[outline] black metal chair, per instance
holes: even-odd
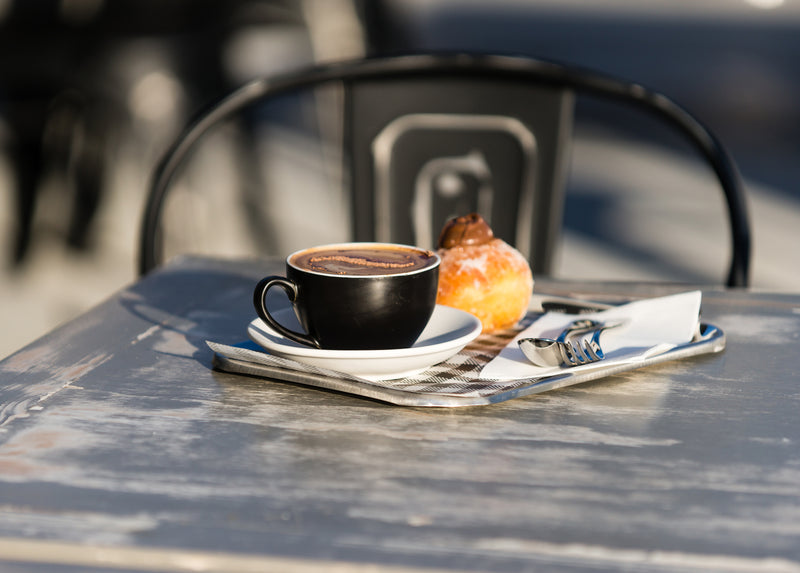
[[[345,173],[350,199],[350,240],[379,240],[432,246],[444,221],[452,215],[478,211],[490,222],[497,235],[518,247],[531,261],[535,274],[550,274],[562,219],[564,181],[568,146],[571,134],[574,96],[584,94],[625,102],[662,118],[688,139],[715,173],[724,194],[730,230],[731,258],[726,280],[728,287],[749,285],[750,231],[745,193],[733,161],[716,137],[696,118],[668,98],[636,84],[581,69],[528,58],[460,54],[392,57],[331,64],[282,76],[255,80],[230,94],[199,115],[165,155],[154,173],[142,223],[139,268],[143,275],[163,262],[163,206],[182,164],[201,138],[219,123],[245,111],[251,115],[245,123],[256,122],[261,103],[335,84],[341,109]]]

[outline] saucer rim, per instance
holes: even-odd
[[[300,357],[342,359],[372,359],[412,357],[441,352],[450,347],[467,344],[481,334],[482,324],[477,317],[465,311],[451,307],[437,304],[431,317],[429,324],[421,335],[430,327],[430,323],[439,316],[448,314],[454,317],[453,321],[459,320],[464,321],[449,330],[438,334],[437,337],[447,336],[462,329],[469,328],[467,332],[455,338],[449,338],[438,343],[418,345],[419,340],[413,346],[400,348],[356,350],[320,349],[304,346],[290,340],[274,330],[260,318],[253,319],[248,326],[248,333],[252,340],[268,350],[274,350],[286,354]],[[274,336],[277,340],[254,338],[252,331],[256,327]],[[275,312],[291,312],[291,307],[285,307]]]

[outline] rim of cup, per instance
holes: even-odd
[[[344,278],[350,278],[371,279],[400,276],[405,276],[422,273],[430,270],[439,266],[441,262],[441,258],[437,252],[433,250],[411,245],[397,243],[377,242],[346,242],[342,243],[334,243],[315,246],[299,249],[288,255],[285,260],[287,265],[301,272],[325,276]],[[428,253],[435,258],[435,262],[420,268],[408,271],[379,274],[362,275],[354,274],[342,274],[318,271],[300,267],[292,263],[292,258],[301,253],[308,251],[347,248],[369,248],[371,247],[408,249],[418,252]]]

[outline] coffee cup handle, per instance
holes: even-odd
[[[268,276],[260,281],[254,289],[254,306],[259,317],[273,329],[287,338],[296,342],[316,348],[320,348],[319,343],[307,334],[294,331],[278,323],[269,312],[266,306],[266,296],[269,289],[275,286],[282,288],[291,302],[294,303],[298,295],[298,290],[297,285],[288,279],[277,276]]]

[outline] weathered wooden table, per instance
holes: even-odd
[[[724,353],[658,365],[574,387],[486,406],[457,409],[404,408],[318,389],[212,371],[206,340],[239,343],[252,316],[251,291],[258,277],[283,269],[280,262],[239,263],[186,259],[148,277],[0,363],[0,571],[86,571],[93,567],[129,571],[454,571],[710,571],[800,571],[800,296],[705,290],[702,317],[725,330],[729,345]],[[665,294],[670,288],[639,285],[581,285],[539,281],[536,290],[604,298]]]

